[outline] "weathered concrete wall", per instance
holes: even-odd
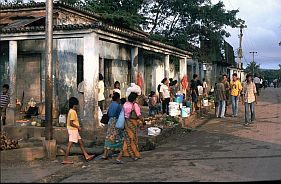
[[[100,41],[100,48],[101,48],[100,52],[100,56],[101,58],[110,59],[114,59],[125,60],[129,61],[130,59],[130,47],[125,45],[108,42],[104,41]]]
[[[45,67],[44,65],[45,61],[44,54],[44,46],[45,48],[44,40],[25,40],[23,41],[18,41],[18,55],[17,88],[17,98],[20,99],[24,91],[25,96],[23,101],[27,102],[32,97],[38,102],[44,101],[44,93],[45,83],[44,79],[45,77],[43,72]]]
[[[59,105],[61,113],[64,113],[68,111],[65,108],[65,104],[67,104],[67,100],[71,97],[73,96],[78,98],[77,83],[77,55],[83,55],[84,51],[83,50],[83,38],[72,38],[70,39],[57,39],[56,41],[57,49],[56,54],[57,52],[57,60],[56,60],[58,69],[58,73],[57,90],[58,88],[57,94],[59,102]]]
[[[89,21],[91,20],[85,18],[81,16],[76,15],[72,13],[69,13],[65,11],[60,11],[59,13],[58,11],[56,18],[54,22],[55,25],[63,25],[74,24],[78,24],[93,23],[93,21]]]
[[[157,93],[158,93],[157,91],[157,87],[161,82],[165,76],[165,70],[164,61],[159,59],[155,59],[154,61],[152,77],[152,90],[153,90]]]

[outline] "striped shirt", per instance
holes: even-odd
[[[10,98],[8,93],[6,94],[2,94],[4,93],[0,94],[0,108],[7,107],[9,103]]]
[[[245,102],[249,103],[253,103],[255,100],[255,93],[257,93],[255,84],[252,82],[249,83],[249,84],[246,82],[245,82],[243,87],[242,94],[243,94],[245,98]]]

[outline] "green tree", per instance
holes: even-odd
[[[246,69],[245,69],[247,73],[252,73],[254,76],[254,74],[259,75],[261,74],[260,64],[257,64],[257,63],[253,61],[251,62],[247,65]]]
[[[140,14],[138,13],[141,8],[142,8],[143,0],[85,0],[84,4],[83,2],[83,7],[100,15],[104,18],[107,23],[110,23],[116,25],[128,27],[138,27],[138,29],[141,23],[145,22],[145,18]]]
[[[224,9],[224,5],[221,1],[216,4],[212,4],[210,0],[162,0],[147,0],[146,3],[149,4],[146,8],[142,9],[146,18],[148,25],[144,26],[144,28],[148,29],[152,35],[152,38],[159,39],[168,43],[184,49],[188,48],[188,43],[198,44],[201,40],[212,40],[221,39],[225,36],[227,37],[231,35],[225,30],[225,26],[237,27],[244,23],[244,21],[235,17],[239,10],[234,10],[228,11]]]

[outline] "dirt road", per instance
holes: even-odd
[[[141,182],[158,181],[162,182],[173,181],[251,181],[274,180],[281,180],[281,88],[267,88],[266,91],[262,90],[256,110],[256,115],[257,119],[255,125],[249,128],[245,128],[242,124],[244,120],[244,108],[240,103],[240,111],[237,118],[228,116],[224,119],[213,118],[208,120],[207,123],[191,132],[182,132],[176,135],[171,136],[168,142],[151,151],[142,153],[143,159],[136,161],[132,161],[128,158],[124,158],[125,165],[119,165],[115,164],[114,160],[101,161],[101,160],[80,163],[70,166],[61,166],[57,163],[58,170],[47,176],[32,181],[48,182],[112,182]],[[1,164],[1,182],[12,181],[8,174],[12,169]],[[199,121],[206,121],[204,118]]]

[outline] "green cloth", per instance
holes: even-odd
[[[123,148],[124,134],[124,130],[115,128],[117,120],[114,116],[113,118],[110,118],[108,125],[107,134],[106,136],[104,148],[109,150],[116,151],[121,151]]]

